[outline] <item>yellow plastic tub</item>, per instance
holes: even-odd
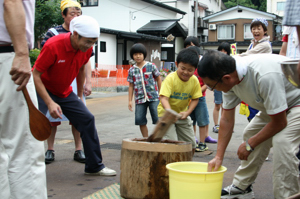
[[[169,171],[169,187],[170,199],[193,199],[197,198],[206,199],[220,199],[223,180],[224,173],[228,169],[222,165],[217,172],[207,172],[208,163],[196,162],[176,162],[172,163],[166,165],[166,167]]]

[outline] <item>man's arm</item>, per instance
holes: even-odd
[[[204,93],[207,89],[207,85],[205,83],[201,88],[202,93]]]
[[[279,54],[285,56],[286,56],[287,44],[287,42],[283,42],[282,45],[281,49]]]
[[[276,134],[278,133],[286,127],[287,125],[286,111],[284,111],[275,115],[270,115],[271,120],[268,124],[264,126],[260,132],[248,139],[248,142],[251,147],[255,149],[255,147],[259,145],[261,143],[272,137]],[[242,143],[244,144],[241,144],[238,150],[238,155],[239,159],[243,160],[247,160],[247,159],[251,152],[247,151],[246,148],[246,143]]]
[[[61,114],[62,116],[62,111],[59,105],[55,103],[49,95],[41,79],[41,77],[42,73],[35,69],[33,71],[33,76],[36,89],[36,90],[39,95],[43,100],[47,106],[50,114],[53,118],[61,118],[62,120]]]
[[[226,149],[231,138],[233,130],[235,119],[235,107],[234,109],[228,110],[223,110],[222,115],[220,121],[220,126],[218,134],[218,143],[216,156],[208,163],[208,171],[217,171],[218,169],[222,164],[222,163]]]
[[[9,34],[13,44],[15,53],[15,57],[13,61],[10,73],[11,77],[12,75],[12,79],[18,86],[17,91],[21,90],[25,87],[28,82],[31,75],[31,66],[29,60],[29,48],[27,43],[26,34],[26,23],[25,19],[26,19],[24,8],[21,0],[4,0],[4,20]]]
[[[83,86],[85,81],[86,73],[85,65],[83,65],[80,69],[78,74],[77,77],[77,94],[79,98],[83,100]]]
[[[86,70],[86,74],[85,79],[86,80],[84,88],[84,94],[85,96],[89,96],[92,92],[91,77],[91,61],[89,60],[85,66]]]

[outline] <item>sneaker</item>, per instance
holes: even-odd
[[[217,143],[217,140],[212,138],[212,137],[209,136],[205,138],[205,142],[208,143]]]
[[[85,158],[86,160],[84,152],[81,150],[77,150],[76,152],[75,150],[74,157],[73,159],[78,162],[83,163],[85,163]]]
[[[47,150],[45,154],[45,163],[48,164],[52,163],[55,159],[55,154],[54,150]]]
[[[198,152],[203,152],[207,150],[208,150],[208,148],[206,144],[201,142],[200,142],[196,148],[195,151]]]
[[[115,176],[117,174],[116,171],[111,169],[107,167],[104,167],[103,169],[95,173],[91,173],[85,172],[85,175],[89,175],[100,176]]]
[[[252,190],[252,185],[249,186],[246,190],[242,190],[237,187],[233,184],[229,186],[222,189],[221,196],[222,199],[255,199],[254,194],[254,192]]]
[[[218,133],[219,129],[219,125],[216,125],[214,126],[212,131],[215,133]]]

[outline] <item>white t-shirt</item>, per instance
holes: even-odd
[[[298,38],[297,31],[296,27],[285,27],[284,30],[283,35],[288,35],[288,41],[287,45],[286,56],[293,59],[298,59],[300,58],[299,51],[299,43]]]
[[[25,12],[26,18],[26,36],[29,48],[32,49],[34,44],[34,30],[35,4],[35,0],[26,0],[28,1],[22,0]],[[3,15],[4,11],[3,10],[3,4],[4,0],[0,0],[0,11],[1,15],[0,20],[0,44],[12,43],[11,39],[6,28]],[[18,12],[16,9],[15,12]]]
[[[232,109],[238,105],[242,101],[248,104],[252,107],[269,115],[273,115],[281,112],[296,105],[300,105],[300,90],[293,86],[285,77],[281,69],[280,61],[281,62],[289,59],[283,56],[272,54],[259,54],[255,55],[250,55],[243,57],[235,57],[237,65],[237,71],[241,82],[233,87],[229,92],[223,94],[223,109]],[[245,74],[240,74],[243,70]]]

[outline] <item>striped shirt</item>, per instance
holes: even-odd
[[[44,38],[42,42],[41,41],[41,46],[43,47],[47,40],[52,37],[60,34],[65,34],[71,32],[69,31],[65,29],[64,29],[62,25],[60,25],[49,29],[46,33]],[[95,54],[93,50],[91,56],[91,57],[94,56],[94,55]]]
[[[58,25],[60,26],[57,26],[53,28],[51,28],[47,31],[43,40],[41,43],[42,48],[43,47],[46,41],[50,38],[56,35],[60,34],[64,34],[70,32],[68,31],[65,29],[64,29],[62,25]]]
[[[282,24],[284,25],[291,26],[299,26],[300,24],[300,19],[299,15],[300,11],[300,1],[298,0],[287,0],[285,4],[285,12]]]

